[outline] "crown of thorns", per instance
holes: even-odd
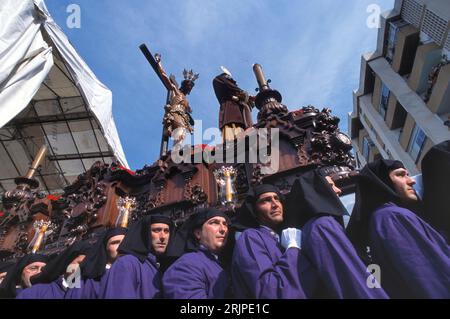
[[[187,81],[195,82],[195,80],[197,80],[199,76],[199,74],[194,74],[193,70],[192,69],[188,71],[189,70],[184,69],[183,72],[184,79]]]

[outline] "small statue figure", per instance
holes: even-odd
[[[443,67],[450,63],[450,61],[445,54],[442,58],[441,60],[437,65],[433,67],[428,77],[427,84],[427,89],[424,95],[424,101],[427,102],[430,100],[434,86],[436,83],[438,79],[439,73],[442,67]]]
[[[231,73],[225,68],[221,66],[223,73],[215,77],[213,81],[213,86],[215,94],[220,104],[219,119],[219,127],[222,132],[222,137],[224,141],[234,140],[239,134],[252,126],[252,119],[251,110],[254,105],[254,97],[249,95],[247,92],[238,87],[237,83],[232,77]]]
[[[169,88],[169,100],[165,107],[165,114],[163,119],[164,131],[163,135],[167,137],[171,136],[174,141],[174,147],[182,142],[185,138],[188,132],[192,134],[194,122],[190,114],[192,110],[186,97],[191,91],[195,84],[195,80],[199,78],[199,74],[195,74],[192,70],[188,71],[184,69],[183,74],[184,78],[179,89],[172,77],[168,77],[161,64],[161,54],[155,54],[155,60],[157,63],[159,72],[166,87]]]

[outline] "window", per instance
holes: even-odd
[[[389,98],[390,92],[389,88],[384,84],[382,84],[381,90],[380,109],[380,113],[384,120],[386,117],[386,116],[388,105]]]
[[[397,36],[399,29],[408,24],[405,21],[400,19],[395,21],[389,22],[389,29],[387,39],[386,59],[387,59],[389,63],[393,63],[392,62],[394,58],[395,51],[395,47],[397,40]]]
[[[416,163],[417,163],[426,140],[426,136],[422,129],[418,126],[416,125],[412,133],[410,142],[408,150],[408,152]]]
[[[443,44],[444,38],[447,28],[447,21],[446,21],[430,10],[426,9],[422,29],[422,31],[432,39],[436,43],[440,46]]]
[[[368,135],[363,138],[363,151],[362,153],[363,155],[368,161],[370,153],[370,148],[374,146],[374,144]]]
[[[404,0],[401,11],[401,14],[402,18],[417,28],[421,27],[420,26],[420,23],[425,6],[422,4],[420,4],[413,0]]]

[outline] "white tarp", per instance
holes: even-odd
[[[51,49],[57,50],[86,102],[87,106],[96,117],[107,142],[116,157],[123,166],[128,166],[117,131],[112,114],[112,93],[106,86],[101,83],[83,60],[77,53],[65,35],[52,18],[47,9],[43,0],[1,0],[0,9],[0,128],[25,109],[32,99],[49,73],[54,63]],[[41,31],[41,25],[50,37],[51,43],[45,43]]]

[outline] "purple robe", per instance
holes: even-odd
[[[264,227],[260,227],[256,229],[248,229],[243,232],[236,243],[233,255],[231,268],[233,292],[235,297],[241,299],[301,299],[306,298],[309,293],[310,287],[317,286],[314,275],[307,260],[302,255],[300,250],[296,248],[291,248],[283,252],[283,249],[277,241],[275,233]]]
[[[389,298],[382,288],[369,288],[367,284],[367,279],[371,275],[367,270],[366,266],[359,257],[355,249],[346,235],[342,226],[331,216],[321,216],[310,220],[304,226],[302,230],[302,249],[316,270],[326,290],[329,297],[333,298],[348,299],[384,299]]]
[[[107,274],[105,280],[102,284],[100,290],[101,297],[107,299],[147,299],[160,298],[162,273],[158,270],[159,265],[154,255],[149,253],[147,258],[142,262],[136,257],[132,255],[125,255],[120,257],[116,260]]]
[[[16,299],[64,299],[66,292],[62,284],[62,277],[48,284],[38,284],[34,285],[30,288],[24,289],[17,295]]]
[[[80,288],[69,288],[65,296],[65,299],[98,299],[100,294],[102,280],[101,279],[105,278],[107,274],[105,273],[100,280],[92,279],[84,279],[80,281]]]
[[[187,253],[182,256],[173,264],[168,268],[163,277],[163,293],[165,298],[172,299],[224,299],[228,286],[228,275],[214,255],[202,249],[195,252]]]
[[[450,298],[450,248],[443,237],[428,224],[411,211],[391,203],[387,203],[375,210],[371,217],[369,228],[369,236],[372,256],[375,263],[381,267],[381,284],[390,296],[394,298]]]

